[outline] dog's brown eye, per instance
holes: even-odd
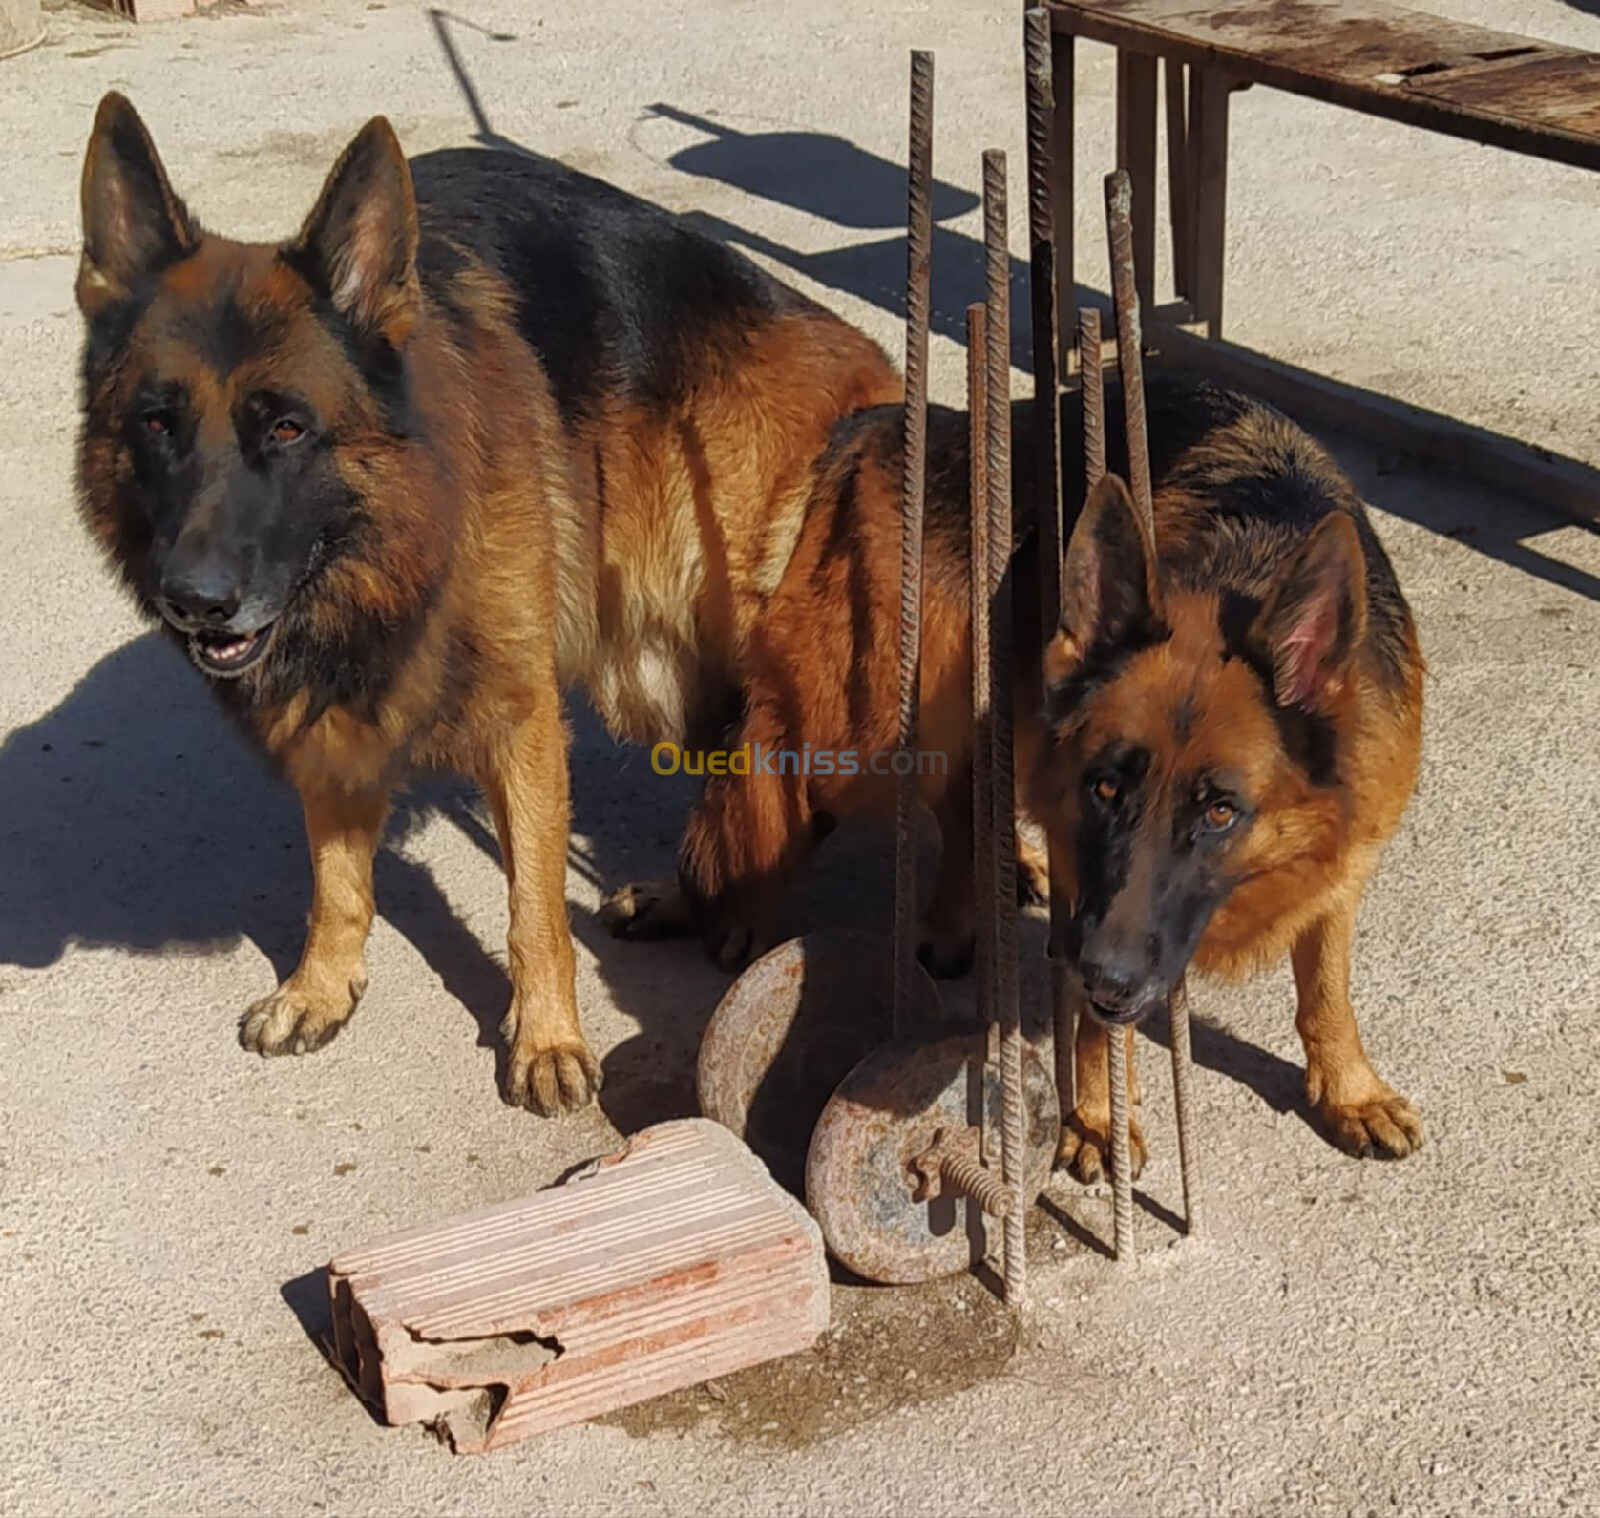
[[[1237,817],[1237,808],[1230,802],[1223,800],[1212,801],[1207,809],[1206,818],[1208,825],[1216,830],[1224,830],[1231,826]]]
[[[289,445],[299,440],[304,434],[304,427],[293,419],[285,417],[278,420],[271,431],[275,441],[284,445]]]
[[[1107,778],[1102,778],[1094,783],[1093,792],[1097,799],[1106,804],[1114,803],[1118,799],[1119,789],[1115,782]]]

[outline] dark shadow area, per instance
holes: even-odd
[[[1153,1219],[1178,1236],[1182,1236],[1188,1231],[1185,1222],[1181,1216],[1157,1201],[1146,1192],[1135,1187],[1133,1191],[1134,1204]]]
[[[873,242],[847,245],[816,253],[797,251],[766,236],[698,211],[683,215],[683,222],[708,236],[769,259],[821,285],[856,296],[904,320],[907,240],[903,232]],[[930,332],[964,345],[967,306],[984,298],[984,251],[981,241],[936,224],[931,238],[931,293]],[[1031,373],[1033,360],[1027,264],[1013,256],[1010,266],[1011,328],[1010,354],[1013,366]]]
[[[97,662],[58,706],[32,724],[14,730],[0,748],[0,844],[8,865],[0,875],[0,961],[34,967],[53,963],[70,944],[115,945],[140,953],[228,949],[247,931],[281,975],[291,969],[299,952],[309,875],[298,803],[211,705],[196,671],[168,641],[151,631]]]
[[[680,151],[667,160],[673,166],[759,196],[812,210],[801,191],[791,196],[786,189],[791,173],[803,187],[815,165],[826,165],[831,198],[854,208],[872,194],[882,197],[882,212],[877,219],[855,208],[852,219],[829,217],[845,227],[895,227],[895,236],[814,252],[796,250],[752,229],[707,214],[690,212],[684,220],[717,240],[743,248],[822,285],[861,299],[903,320],[905,308],[904,170],[892,182],[883,174],[883,160],[832,135],[788,132],[756,135],[727,134],[713,142]],[[1457,541],[1552,585],[1600,600],[1600,579],[1547,557],[1523,541],[1572,523],[1571,517],[1527,501],[1471,490],[1454,497],[1444,488],[1421,492],[1396,487],[1387,477],[1408,466],[1429,473],[1402,452],[1354,442],[1344,447],[1336,435],[1328,439],[1370,500],[1382,510]],[[932,246],[932,331],[961,344],[965,338],[965,307],[983,294],[983,248],[975,237],[935,225]],[[1013,365],[1031,374],[1034,365],[1027,263],[1013,258],[1011,268],[1011,348]],[[655,104],[651,112],[712,131],[717,125],[673,106]],[[1110,332],[1108,296],[1080,286],[1073,302],[1099,308]],[[1012,165],[1012,195],[1023,193],[1022,164]],[[1508,441],[1484,429],[1466,428],[1468,434],[1497,442]],[[1376,399],[1378,393],[1341,385],[1354,398]],[[1165,368],[1157,355],[1148,366],[1152,376]],[[1307,421],[1313,434],[1326,431]]]
[[[1191,998],[1190,1025],[1191,1054],[1194,1065],[1222,1074],[1246,1086],[1278,1114],[1297,1113],[1308,1125],[1316,1128],[1315,1118],[1304,1098],[1304,1072],[1301,1067],[1270,1052],[1194,1012]],[[1170,1054],[1171,1045],[1170,1017],[1164,1011],[1140,1026],[1144,1039]]]
[[[868,152],[838,135],[804,131],[742,132],[717,121],[664,103],[648,106],[650,114],[703,132],[710,140],[681,149],[667,160],[672,167],[691,176],[713,180],[848,228],[902,230],[905,225],[910,176],[904,167]],[[980,203],[978,195],[941,181],[933,182],[931,212],[934,222],[948,221],[974,210]]]
[[[474,139],[482,145],[536,157],[541,156],[494,132],[473,80],[461,56],[452,33],[456,27],[488,37],[491,41],[502,43],[516,40],[515,34],[488,32],[479,24],[438,8],[429,8],[428,16],[440,49],[461,93],[475,126]]]
[[[0,876],[0,962],[36,967],[54,963],[70,945],[115,946],[141,954],[227,951],[248,936],[270,963],[271,971],[240,986],[235,1014],[291,971],[300,956],[310,895],[310,871],[298,800],[214,707],[199,676],[165,637],[149,631],[102,659],[52,712],[10,734],[0,749],[0,840],[8,867]],[[434,780],[398,797],[374,875],[380,911],[414,943],[450,993],[472,1013],[483,1045],[499,1048],[498,1028],[510,993],[505,972],[451,912],[429,872],[395,847],[426,817],[442,811],[498,858],[469,788]]]
[[[1058,1228],[1084,1249],[1107,1259],[1115,1258],[1113,1246],[1088,1229],[1048,1195],[1042,1195],[1036,1204]]]
[[[349,1386],[349,1379],[340,1366],[334,1344],[327,1268],[319,1268],[284,1282],[280,1288],[280,1296],[317,1352],[326,1362],[330,1370]],[[387,1427],[382,1417],[366,1398],[357,1391],[354,1398],[375,1426]]]
[[[283,1283],[279,1290],[281,1298],[299,1323],[309,1340],[328,1361],[337,1368],[333,1352],[333,1335],[328,1270],[320,1267]]]

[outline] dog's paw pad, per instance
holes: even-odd
[[[1317,1107],[1318,1114],[1332,1141],[1339,1148],[1356,1157],[1403,1158],[1415,1153],[1423,1144],[1424,1127],[1422,1117],[1404,1097],[1385,1088],[1383,1094],[1363,1102],[1338,1105],[1325,1101]]]
[[[346,1024],[365,988],[365,981],[353,981],[343,999],[312,997],[287,982],[271,994],[250,1005],[240,1022],[239,1036],[242,1047],[265,1056],[298,1055],[313,1052],[330,1042]]]
[[[1111,1178],[1113,1172],[1111,1140],[1108,1121],[1087,1120],[1074,1113],[1063,1127],[1057,1153],[1056,1168],[1066,1170],[1082,1184],[1094,1184]],[[1148,1149],[1137,1118],[1130,1122],[1129,1142],[1132,1178],[1137,1181],[1148,1159]]]
[[[505,1097],[512,1105],[524,1107],[543,1116],[555,1116],[579,1110],[594,1101],[602,1083],[602,1073],[598,1062],[586,1044],[581,1039],[545,1047],[512,1047]]]

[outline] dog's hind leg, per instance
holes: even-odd
[[[680,890],[691,919],[705,939],[708,951],[723,970],[734,972],[772,945],[784,894],[832,822],[814,811],[809,780],[799,772],[800,747],[786,741],[784,726],[759,700],[753,704],[730,755],[730,765],[743,759],[742,770],[711,775],[688,823],[679,856]]]
[[[364,951],[374,912],[372,884],[373,860],[388,810],[388,792],[380,788],[353,792],[332,789],[301,791],[314,877],[314,894],[306,941],[299,966],[275,992],[250,1006],[240,1024],[241,1044],[264,1055],[302,1054],[317,1049],[334,1037],[351,1015],[368,985]]]
[[[1334,1144],[1356,1156],[1406,1157],[1420,1147],[1423,1140],[1423,1120],[1406,1099],[1394,1091],[1374,1072],[1362,1045],[1349,993],[1351,947],[1360,889],[1347,890],[1328,914],[1312,922],[1293,946],[1292,957],[1298,995],[1297,1025],[1307,1057],[1306,1093]]]
[[[576,1002],[575,961],[566,906],[566,862],[569,837],[569,782],[565,735],[553,673],[548,688],[536,696],[536,708],[497,747],[482,779],[495,819],[508,882],[510,913],[508,951],[513,999],[502,1028],[510,1053],[505,1083],[507,1100],[547,1115],[578,1109],[592,1101],[601,1084],[601,1070],[584,1038]]]

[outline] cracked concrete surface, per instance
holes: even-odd
[[[541,1184],[645,1122],[690,1110],[695,1040],[724,983],[691,945],[613,945],[593,920],[603,885],[667,868],[688,795],[578,712],[571,889],[585,1016],[607,1070],[602,1106],[559,1124],[502,1107],[493,1090],[505,897],[477,808],[449,785],[427,787],[383,854],[370,995],[347,1032],[315,1057],[267,1063],[238,1049],[235,1017],[297,954],[308,881],[296,806],[227,729],[193,674],[134,621],[74,521],[70,479],[79,324],[72,306],[77,172],[95,100],[116,86],[145,112],[180,191],[207,223],[239,236],[293,229],[338,150],[369,113],[388,112],[412,151],[494,137],[539,149],[700,218],[896,348],[907,49],[938,52],[936,395],[960,395],[959,309],[978,289],[978,151],[1010,149],[1020,252],[1021,80],[1016,7],[1000,0],[785,6],[706,0],[675,7],[467,0],[446,15],[377,0],[308,0],[135,29],[90,9],[52,10],[48,44],[0,69],[0,610],[0,1306],[8,1331],[0,1504],[15,1514],[99,1513],[1580,1514],[1600,1511],[1600,1069],[1600,742],[1600,538],[1527,502],[1488,497],[1331,438],[1371,500],[1417,614],[1431,671],[1423,784],[1364,907],[1355,969],[1358,1010],[1376,1064],[1427,1113],[1428,1147],[1403,1164],[1361,1164],[1329,1150],[1303,1118],[1288,973],[1196,991],[1197,1093],[1212,1236],[1174,1247],[1162,1214],[1181,1200],[1161,1049],[1143,1042],[1151,1142],[1138,1270],[1108,1264],[1109,1198],[1058,1180],[1031,1229],[1038,1307],[1019,1329],[967,1280],[906,1292],[837,1291],[831,1334],[809,1355],[480,1460],[454,1459],[413,1431],[378,1428],[316,1351],[317,1267],[349,1243]],[[1280,357],[1600,463],[1594,240],[1600,180],[1254,90],[1236,100],[1228,303],[1233,335]],[[889,921],[884,841],[842,834],[829,844],[790,913],[793,925]],[[1111,59],[1084,47],[1078,277],[1105,287],[1096,173],[1109,163]],[[1593,6],[1556,0],[1431,0],[1454,17],[1600,48]]]

